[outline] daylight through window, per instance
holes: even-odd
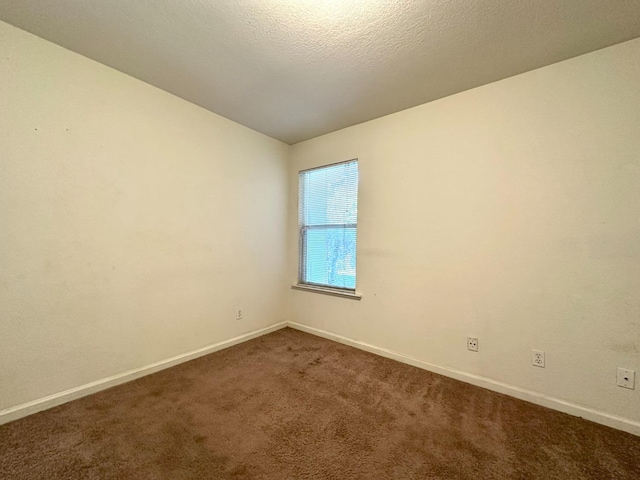
[[[356,281],[356,255],[358,184],[358,165],[357,160],[350,161],[300,172],[299,187],[299,242],[300,248],[299,271],[299,283],[355,291]]]

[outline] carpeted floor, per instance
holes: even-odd
[[[0,427],[0,479],[475,479],[640,479],[640,438],[434,374],[291,329],[285,329],[141,379],[5,425]]]

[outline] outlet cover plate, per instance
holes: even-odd
[[[468,337],[468,342],[467,346],[468,350],[476,352],[478,352],[478,338],[474,337]]]
[[[545,368],[545,352],[540,350],[532,349],[531,354],[531,361],[532,365],[538,367]]]
[[[626,369],[618,366],[617,371],[617,385],[624,388],[633,389],[635,388],[635,370]]]

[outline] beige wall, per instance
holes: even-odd
[[[363,295],[361,302],[299,291],[289,291],[289,320],[412,357],[437,366],[488,379],[636,421],[640,420],[640,388],[626,390],[616,386],[616,366],[640,370],[640,40],[635,40],[307,141],[292,147],[289,192],[289,282],[296,282],[297,171],[320,165],[359,157],[360,183],[357,290]],[[530,348],[546,350],[546,369],[530,366]],[[466,350],[466,336],[479,336],[479,353]]]
[[[282,309],[285,279],[286,167],[287,146],[118,72],[0,22],[0,410],[133,369],[227,339],[284,320]],[[235,308],[243,307],[245,319],[235,322]]]

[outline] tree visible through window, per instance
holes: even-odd
[[[300,172],[299,197],[299,239],[300,245],[299,278],[300,283],[355,291],[356,279],[357,198],[358,194],[358,164],[356,160],[345,162]]]

